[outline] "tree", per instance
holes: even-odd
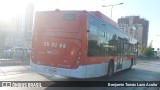
[[[153,57],[154,55],[154,50],[153,50],[151,45],[147,47],[145,46],[141,46],[140,49],[140,53],[145,56],[149,57]]]
[[[145,55],[148,57],[153,57],[154,55],[154,51],[150,45],[149,47],[147,47],[145,51]]]
[[[142,46],[138,49],[140,49],[140,53],[143,55],[145,55],[145,52],[147,47],[146,46]]]

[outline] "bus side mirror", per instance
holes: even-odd
[[[87,30],[87,32],[90,32],[90,30]]]

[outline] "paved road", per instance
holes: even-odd
[[[102,77],[98,78],[90,79],[77,79],[61,77],[62,78],[56,78],[55,76],[51,77],[46,77],[49,78],[51,80],[58,80],[65,81],[63,80],[74,81],[160,81],[160,62],[159,60],[147,61],[149,60],[145,61],[139,60],[141,61],[138,61],[137,65],[133,66],[134,67],[130,70],[127,70],[117,73],[111,78]],[[65,88],[54,88],[56,87],[52,88],[53,89],[64,90],[76,90],[74,89],[79,90],[160,90],[160,89],[157,88],[159,87],[117,87],[119,88],[115,87],[91,87],[85,88],[87,87],[72,88],[74,87],[70,88],[69,87]],[[51,89],[51,88],[47,88],[47,89]]]
[[[55,76],[57,75],[51,77],[51,76],[42,75],[31,71],[29,66],[12,66],[4,67],[6,66],[0,67],[0,81],[51,81],[49,80],[54,81],[111,81],[109,80],[116,81],[160,81],[160,61],[141,61],[143,60],[139,61],[137,65],[133,66],[134,67],[130,70],[127,70],[117,73],[111,78],[108,79],[104,77],[88,79],[76,79],[59,76]],[[148,87],[150,88],[142,87],[122,87],[118,88],[100,87],[66,87],[64,88],[60,87],[56,87],[48,88],[42,87],[44,88],[23,88],[24,90],[29,90],[27,89],[34,90],[36,89],[41,90],[45,89],[48,90],[84,90],[158,90],[158,88],[156,87]],[[11,88],[4,88],[0,88],[2,90],[6,90],[6,89],[10,90]],[[12,88],[13,89],[17,90],[17,89],[21,90],[22,88]]]

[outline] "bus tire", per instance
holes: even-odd
[[[131,63],[129,69],[132,69],[133,64],[133,60],[132,58]]]
[[[109,63],[107,73],[107,77],[112,77],[114,72],[114,62],[112,61],[110,62]]]

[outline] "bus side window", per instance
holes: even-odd
[[[97,51],[97,55],[100,56],[105,56],[106,55],[105,48],[105,31],[103,31],[99,26],[98,30],[99,28],[98,33],[98,47],[99,49]]]
[[[126,43],[124,43],[124,54],[125,56],[129,55],[129,45]]]
[[[98,38],[97,27],[94,25],[90,23],[90,26],[88,34],[88,56],[96,56],[97,55],[98,45]]]
[[[67,21],[71,21],[75,20],[75,14],[69,13],[71,14],[64,14],[63,19]]]
[[[110,32],[107,32],[107,34],[106,41],[107,39],[106,48],[106,55],[113,55],[113,56],[117,54],[116,51],[117,53],[117,46],[116,42],[117,42],[114,37],[114,34]]]

